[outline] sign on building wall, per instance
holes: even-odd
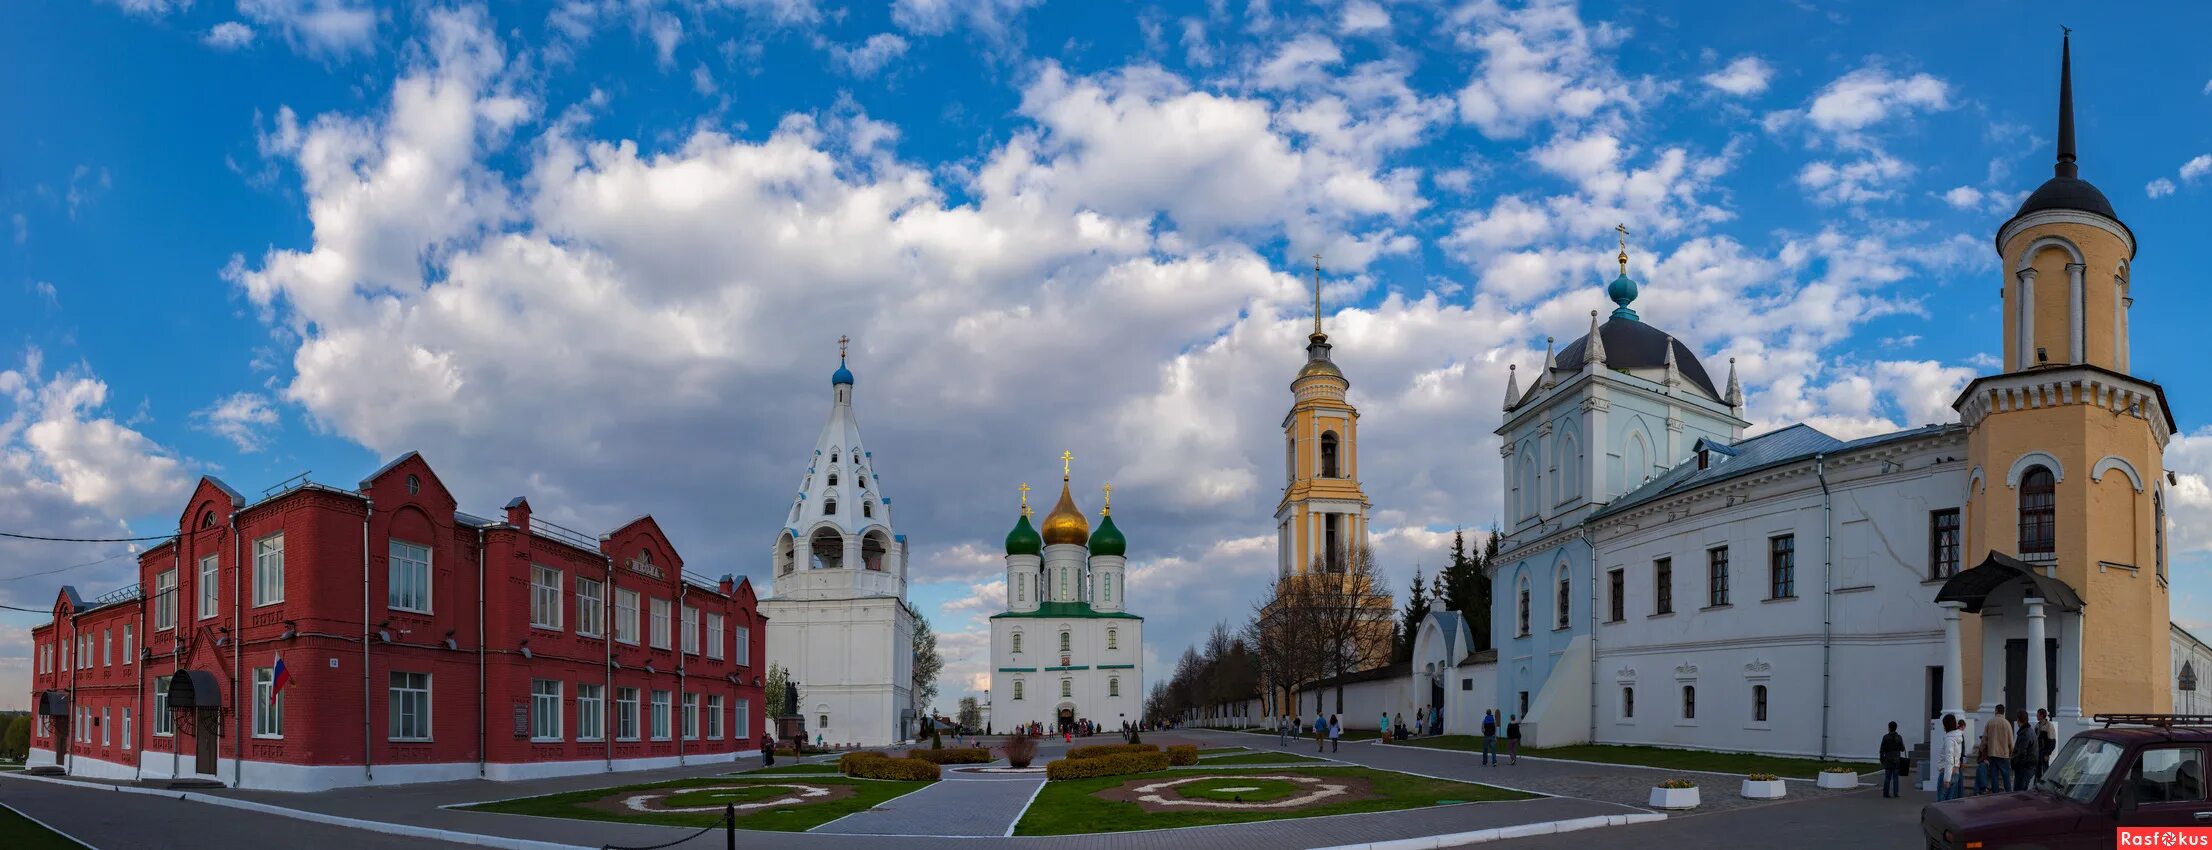
[[[513,707],[513,714],[514,736],[518,738],[529,738],[530,726],[529,708],[525,703],[516,703]]]

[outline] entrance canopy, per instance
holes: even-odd
[[[1936,597],[1937,602],[1955,601],[1964,603],[1966,613],[1980,613],[1989,595],[2015,579],[2028,582],[2030,595],[2039,598],[2065,612],[2079,612],[2084,604],[2077,592],[2062,580],[2044,575],[2032,565],[1992,550],[1980,565],[1957,573],[1947,580]]]
[[[67,691],[55,690],[48,690],[40,693],[37,708],[37,713],[44,716],[53,717],[71,717],[70,702],[70,695]]]
[[[171,710],[206,708],[206,709],[221,709],[221,691],[212,673],[201,670],[179,670],[170,679],[168,701]]]

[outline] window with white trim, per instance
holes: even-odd
[[[650,600],[650,647],[664,649],[671,648],[671,601],[664,599],[655,598]]]
[[[122,712],[121,747],[126,750],[132,749],[134,740],[133,731],[133,715],[131,707],[124,707]]]
[[[574,583],[577,601],[577,635],[585,637],[603,637],[604,619],[604,586],[602,582],[578,577]]]
[[[255,541],[254,546],[255,571],[253,605],[258,606],[284,602],[284,537],[281,532]]]
[[[133,652],[134,625],[130,624],[125,624],[122,629],[122,642],[120,655],[121,663],[128,665],[135,662],[135,656]]]
[[[578,683],[577,688],[578,722],[577,741],[600,741],[604,739],[604,686],[598,684]]]
[[[532,565],[530,623],[531,627],[559,630],[562,626],[562,596],[563,573],[557,569],[540,565]]]
[[[638,737],[638,721],[639,697],[637,688],[617,687],[616,692],[615,734],[618,741],[636,741]]]
[[[170,737],[173,733],[173,725],[169,707],[169,678],[165,676],[157,676],[155,680],[153,709],[155,714],[153,720],[153,734],[162,737]]]
[[[699,654],[699,610],[690,606],[684,606],[680,613],[680,624],[682,632],[682,651],[687,654]]]
[[[636,591],[617,587],[614,592],[615,608],[614,641],[634,645],[638,642],[639,613],[638,609],[639,595]]]
[[[695,740],[699,738],[698,694],[688,692],[683,694],[682,701],[682,722],[683,736],[685,740]]]
[[[177,571],[172,569],[158,573],[155,579],[155,592],[154,619],[157,631],[173,629],[176,622],[176,595]]]
[[[219,571],[220,564],[218,555],[208,555],[199,560],[197,578],[197,615],[199,619],[213,618],[218,615],[220,590]]]
[[[706,615],[705,630],[705,654],[708,659],[723,660],[725,652],[724,615],[710,612]]]
[[[735,702],[733,725],[733,733],[740,741],[750,737],[750,704],[748,699],[738,698]]]
[[[705,707],[704,711],[705,725],[705,737],[709,740],[720,740],[723,736],[723,700],[721,696],[710,694],[705,697]]]
[[[101,667],[111,666],[113,662],[113,628],[103,628],[101,632],[100,644]]]
[[[389,674],[388,702],[388,731],[390,739],[396,741],[427,741],[431,738],[430,715],[431,700],[430,689],[430,675],[426,673],[394,671]]]
[[[104,706],[100,709],[100,720],[99,725],[100,733],[100,746],[105,747],[110,746],[111,740],[112,718],[112,708]]]
[[[253,736],[259,738],[282,738],[283,695],[274,691],[274,667],[256,667],[252,673],[253,713]]]
[[[531,717],[531,737],[533,741],[546,742],[556,742],[562,739],[561,721],[562,717],[562,683],[557,680],[533,679],[532,684]]]
[[[751,666],[750,643],[750,626],[738,626],[736,630],[735,651],[735,663],[742,666]]]
[[[651,739],[656,740],[670,740],[671,706],[671,692],[664,690],[653,690],[651,694]]]
[[[1106,648],[1109,650],[1114,650],[1118,649],[1118,629],[1114,628],[1107,629],[1107,644]]]
[[[427,613],[431,611],[431,551],[428,547],[394,539],[388,542],[388,607],[399,610]]]

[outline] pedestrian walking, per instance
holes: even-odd
[[[1278,725],[1278,743],[1279,747],[1287,747],[1287,740],[1290,733],[1291,719],[1288,714],[1284,714],[1279,718]]]
[[[1990,780],[1990,789],[1994,794],[2011,790],[2012,764],[2015,737],[2013,728],[2004,707],[2001,703],[1996,708],[1983,738],[1986,743]]]
[[[1317,711],[1312,729],[1317,745],[1317,753],[1324,752],[1326,747],[1328,722],[1326,716]]]
[[[1443,726],[1444,722],[1443,713],[1443,708],[1439,705],[1430,715],[1431,730],[1430,734],[1439,736],[1443,734]],[[1493,708],[1492,713],[1494,720],[1497,713]]]
[[[1494,710],[1486,711],[1482,721],[1481,730],[1483,739],[1482,764],[1489,766],[1496,766],[1496,749],[1497,721]]]
[[[1937,770],[1938,802],[1962,797],[1963,776],[1961,770],[1965,754],[1964,733],[1957,718],[1947,713],[1942,719],[1943,736]]]
[[[1903,739],[1897,730],[1897,723],[1891,720],[1888,724],[1888,733],[1882,738],[1879,748],[1880,761],[1884,770],[1882,789],[1884,798],[1895,798],[1901,796],[1899,789],[1900,780],[1905,768],[1905,747]]]
[[[1342,733],[1341,719],[1336,715],[1329,715],[1329,736],[1331,752],[1338,752]]]
[[[2035,769],[2034,780],[2039,785],[2047,770],[2056,745],[2056,730],[2049,718],[2048,710],[2039,708],[2037,712],[2038,761]]]
[[[775,742],[772,735],[764,734],[762,738],[762,743],[763,767],[773,766],[775,762],[774,757]]]
[[[1380,739],[1385,743],[1391,742],[1391,720],[1390,713],[1386,711],[1381,713],[1378,726]]]
[[[2011,791],[2026,791],[2034,781],[2040,754],[2040,740],[2036,728],[2029,723],[2028,714],[2023,710],[2015,712],[2016,730],[2014,739],[2011,769],[2013,776]]]
[[[1414,736],[1419,736],[1425,733],[1427,727],[1426,722],[1426,716],[1427,708],[1425,705],[1417,708],[1416,718],[1411,731]]]
[[[1521,740],[1521,726],[1516,715],[1509,715],[1506,731],[1506,735],[1510,764],[1517,765],[1518,746]]]
[[[1393,715],[1392,726],[1396,738],[1403,739],[1407,737],[1407,729],[1401,712]]]

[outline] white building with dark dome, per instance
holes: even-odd
[[[1126,540],[1111,518],[1108,500],[1095,532],[1074,501],[1064,473],[1062,493],[1040,531],[1031,525],[1025,489],[1020,516],[1007,538],[1006,611],[991,616],[991,703],[994,728],[1002,731],[1033,722],[1050,729],[1087,719],[1109,730],[1143,719],[1143,618],[1126,611]]]
[[[766,653],[769,663],[783,666],[800,687],[800,706],[808,732],[830,743],[878,746],[912,739],[918,711],[911,698],[914,617],[906,602],[908,547],[905,537],[893,529],[891,499],[883,494],[875,462],[862,439],[852,404],[855,378],[842,357],[832,379],[833,403],[786,519],[772,549],[773,596],[760,602],[760,611],[769,618]]]

